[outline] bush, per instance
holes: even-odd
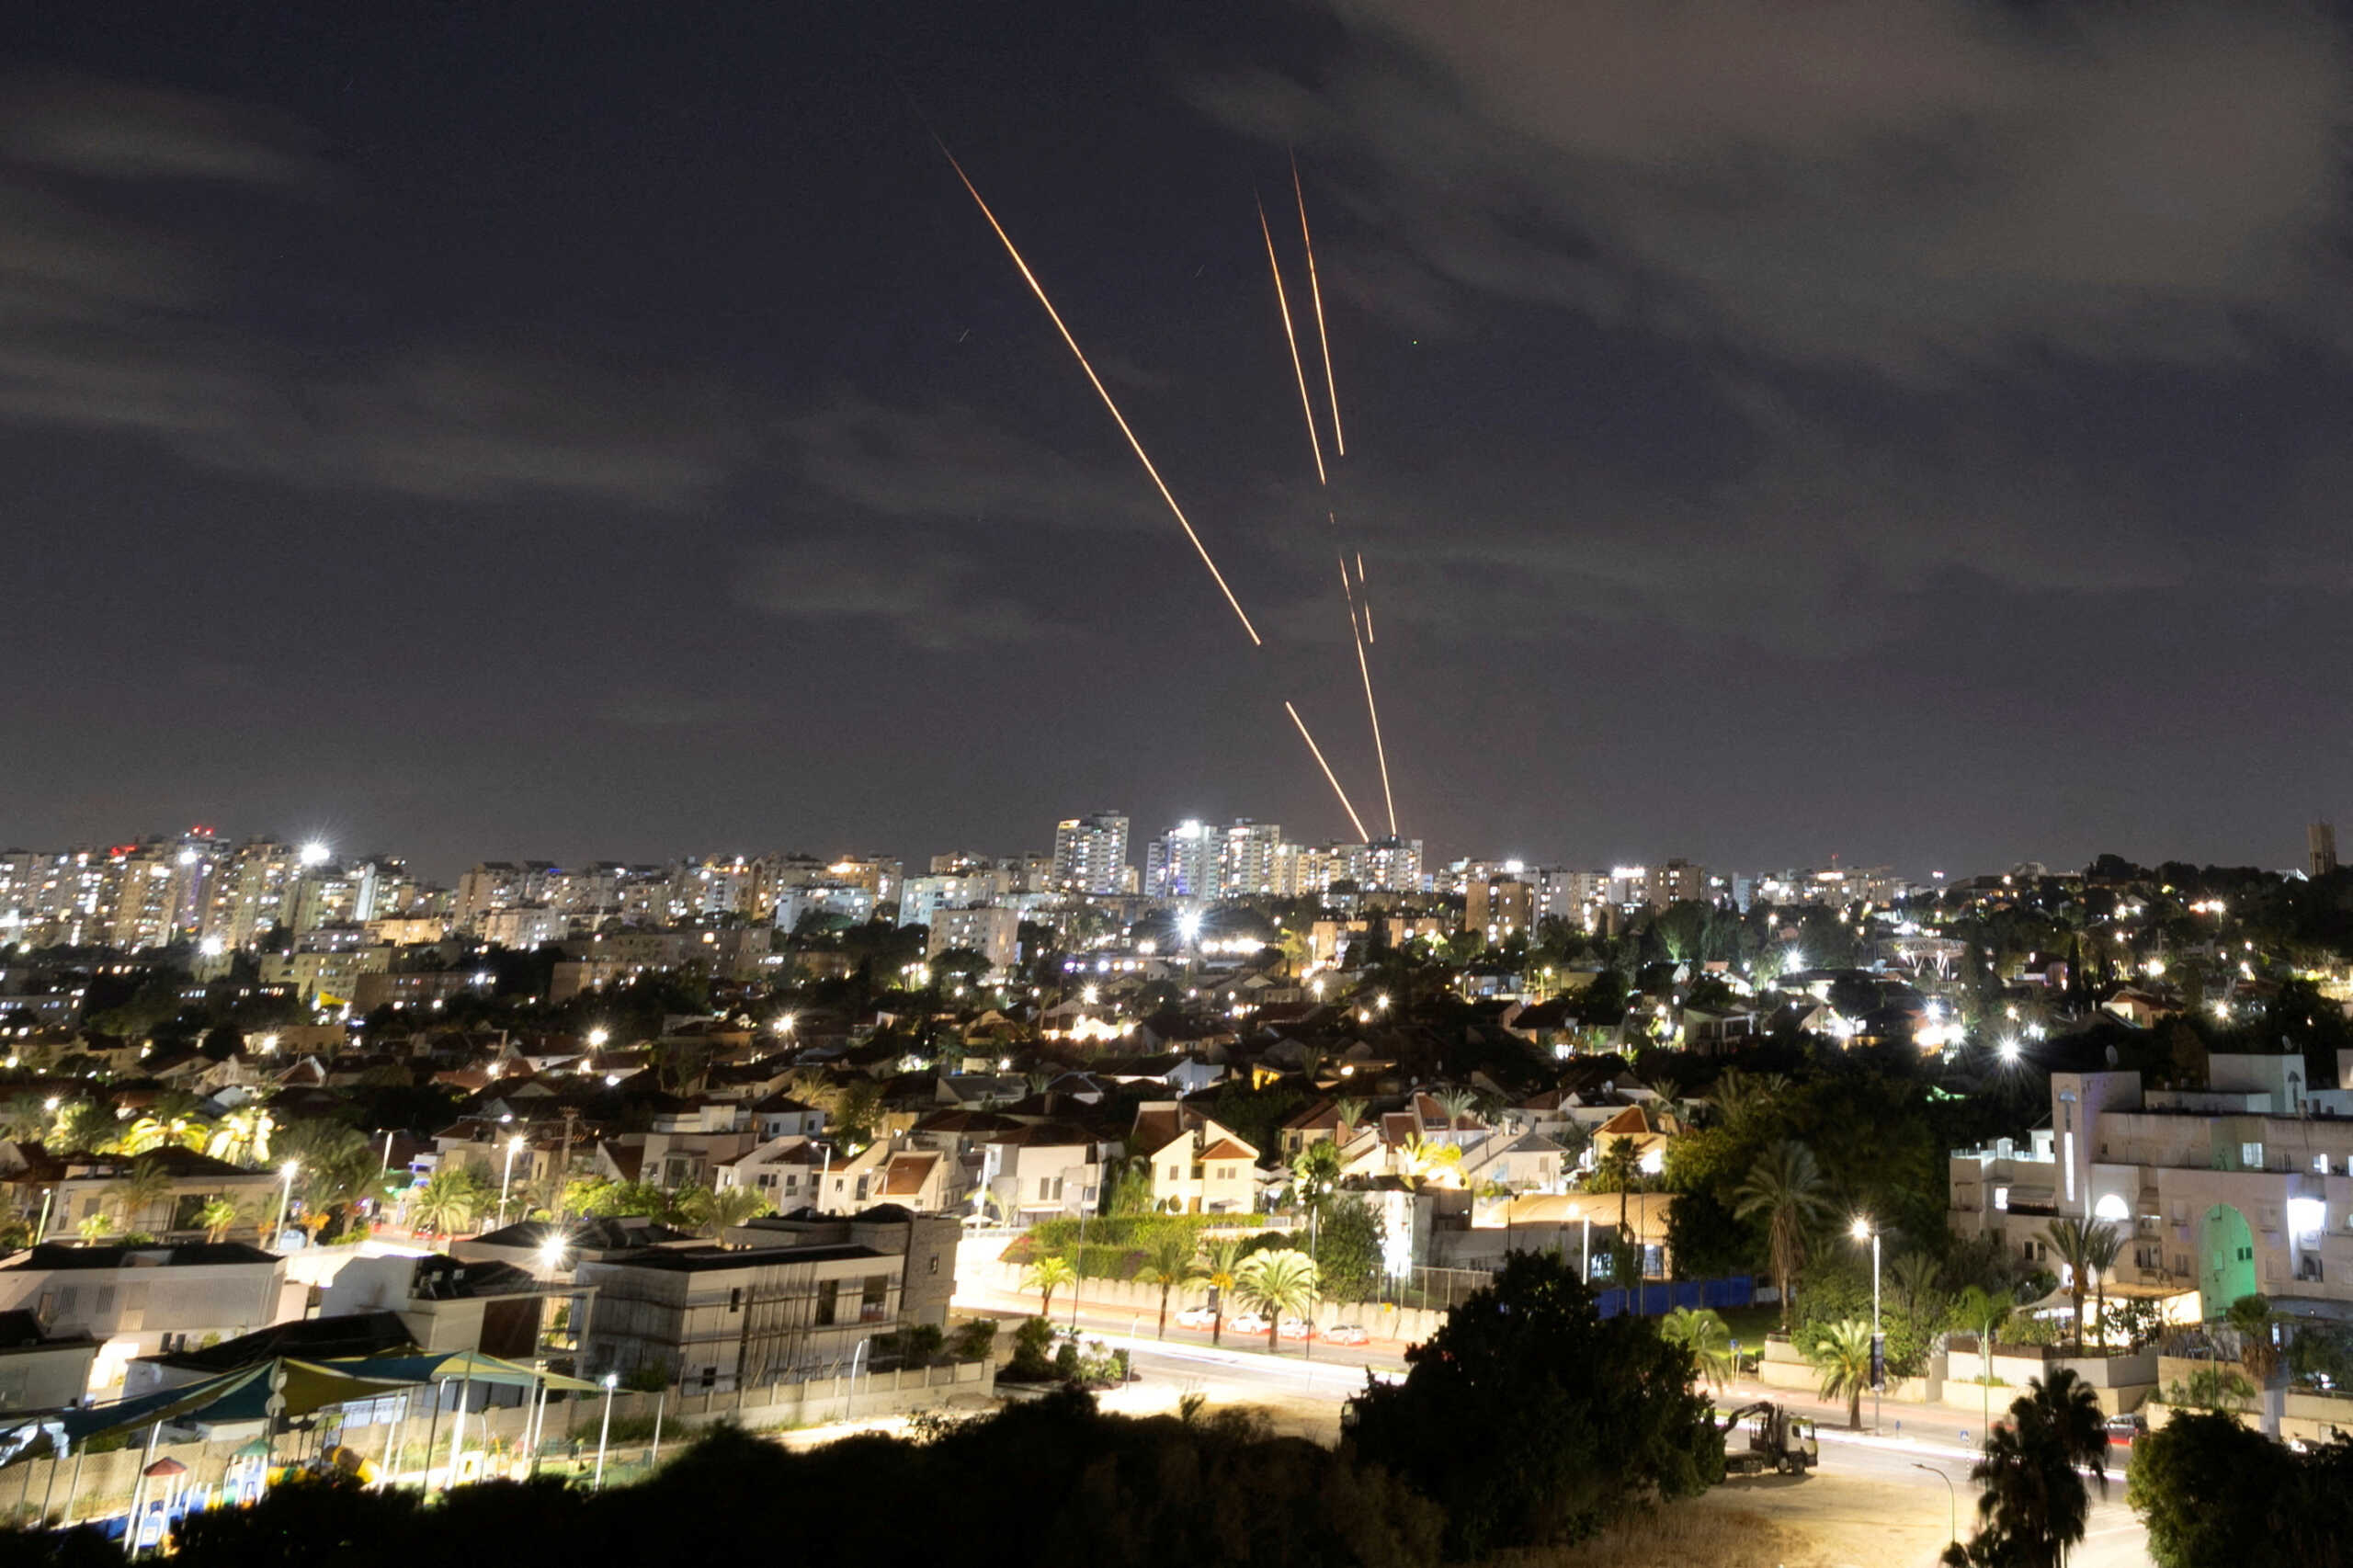
[[[927,1367],[939,1353],[944,1342],[944,1332],[934,1324],[913,1324],[902,1328],[892,1335],[878,1337],[876,1354],[894,1358],[904,1369]]]
[[[1055,1335],[1052,1326],[1043,1316],[1024,1319],[1014,1333],[1012,1355],[1004,1371],[1004,1377],[1016,1381],[1042,1381],[1053,1375],[1054,1369],[1049,1354]]]
[[[958,1327],[950,1342],[951,1351],[957,1360],[967,1362],[986,1361],[993,1351],[997,1324],[994,1319],[972,1319]]]

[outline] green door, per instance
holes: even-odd
[[[2243,1214],[2233,1205],[2215,1205],[2205,1213],[2200,1224],[2200,1283],[2202,1317],[2209,1321],[2221,1318],[2238,1299],[2258,1292],[2252,1232]]]

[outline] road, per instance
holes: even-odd
[[[1949,1517],[1965,1537],[1972,1526],[1975,1492],[1967,1474],[1976,1457],[1977,1422],[1963,1411],[1890,1402],[1883,1410],[1883,1433],[1845,1431],[1843,1406],[1742,1382],[1722,1391],[1719,1405],[1727,1409],[1757,1398],[1772,1398],[1820,1420],[1821,1468],[1803,1477],[1766,1476],[1731,1481],[1710,1496],[1711,1506],[1750,1508],[1804,1530],[1822,1542],[1834,1566],[1931,1562],[1946,1540]],[[1080,1330],[1111,1346],[1129,1349],[1139,1381],[1105,1397],[1106,1407],[1137,1415],[1172,1409],[1186,1393],[1199,1393],[1212,1404],[1244,1403],[1266,1406],[1278,1426],[1330,1440],[1336,1438],[1341,1403],[1373,1375],[1402,1376],[1402,1345],[1379,1343],[1363,1348],[1317,1346],[1311,1358],[1287,1340],[1279,1355],[1267,1354],[1262,1338],[1211,1346],[1208,1334],[1170,1326],[1165,1341],[1154,1338],[1152,1313],[1095,1310],[1079,1305]],[[2113,1464],[2105,1498],[2095,1486],[2087,1538],[2070,1560],[2071,1568],[2147,1568],[2143,1527],[2124,1504],[2123,1471]],[[1000,1292],[959,1293],[959,1306],[1025,1316],[1036,1314],[1035,1300]],[[1067,1326],[1072,1309],[1057,1301],[1054,1321]]]

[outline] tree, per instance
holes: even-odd
[[[1241,1242],[1233,1237],[1205,1240],[1201,1244],[1197,1268],[1199,1277],[1212,1291],[1212,1344],[1220,1344],[1228,1295],[1236,1286],[1241,1265]]]
[[[1621,1136],[1613,1138],[1597,1160],[1586,1184],[1589,1190],[1603,1193],[1616,1192],[1620,1198],[1620,1232],[1623,1233],[1629,1230],[1628,1202],[1630,1194],[1640,1187],[1641,1179],[1640,1159],[1631,1138]]]
[[[2289,1557],[2279,1529],[2287,1500],[2298,1491],[2296,1471],[2306,1461],[2227,1414],[2182,1414],[2136,1441],[2128,1480],[2127,1500],[2147,1527],[2149,1554],[2164,1568],[2243,1568],[2255,1563],[2322,1563],[2320,1555]],[[2323,1507],[2315,1523],[2334,1523],[2339,1532],[2352,1525],[2340,1490],[2334,1508]],[[2328,1448],[2342,1451],[2342,1440]]]
[[[1134,1277],[1141,1282],[1157,1287],[1159,1294],[1156,1336],[1164,1339],[1170,1296],[1174,1289],[1194,1278],[1195,1237],[1188,1227],[1163,1222],[1151,1236],[1143,1264]]]
[[[196,1221],[204,1229],[207,1242],[218,1243],[225,1239],[228,1233],[248,1218],[246,1210],[224,1194],[211,1197],[196,1211]]]
[[[1051,1317],[1052,1293],[1065,1285],[1074,1286],[1078,1277],[1071,1261],[1061,1254],[1049,1252],[1035,1258],[1023,1272],[1020,1288],[1025,1290],[1038,1290],[1041,1296],[1040,1318]]]
[[[1825,1326],[1807,1353],[1820,1377],[1819,1392],[1824,1399],[1844,1398],[1847,1401],[1850,1430],[1859,1429],[1859,1409],[1862,1392],[1870,1386],[1872,1332],[1869,1321],[1847,1318]]]
[[[2042,1237],[2067,1271],[2066,1287],[2074,1310],[2074,1349],[2078,1358],[2084,1354],[2085,1302],[2092,1289],[2091,1277],[2100,1265],[2095,1261],[2103,1256],[2112,1265],[2119,1243],[2110,1227],[2076,1218],[2060,1218],[2046,1227]]]
[[[2085,1539],[2090,1499],[2077,1468],[2089,1469],[2105,1494],[2107,1437],[2096,1394],[2066,1368],[2029,1384],[2029,1392],[2011,1404],[2008,1422],[1987,1434],[1980,1460],[1972,1469],[1972,1479],[1984,1488],[1978,1504],[1979,1525],[1966,1550],[1966,1561],[1991,1568],[2059,1568],[2069,1550]]]
[[[773,1211],[773,1205],[766,1196],[752,1188],[737,1186],[716,1190],[695,1187],[687,1189],[680,1197],[681,1212],[699,1234],[713,1238],[722,1236],[728,1229]]]
[[[2124,1239],[2122,1231],[2113,1224],[2100,1223],[2091,1227],[2086,1236],[2086,1261],[2090,1270],[2095,1292],[2095,1309],[2092,1321],[2097,1329],[2098,1343],[2104,1352],[2108,1342],[2109,1329],[2105,1301],[2105,1284],[2120,1256]]]
[[[1449,1173],[1459,1180],[1462,1155],[1461,1148],[1452,1142],[1427,1141],[1416,1134],[1408,1136],[1396,1151],[1400,1175],[1416,1189]]]
[[[17,1094],[0,1106],[0,1135],[11,1141],[22,1142],[40,1142],[47,1134],[51,1116],[41,1097],[28,1094]]]
[[[1652,1322],[1631,1313],[1602,1320],[1594,1295],[1556,1256],[1514,1253],[1491,1283],[1457,1306],[1430,1340],[1407,1351],[1408,1373],[1399,1383],[1371,1382],[1346,1409],[1344,1426],[1358,1457],[1392,1471],[1439,1506],[1447,1517],[1446,1554],[1458,1560],[1583,1540],[1649,1502],[1693,1496],[1722,1478],[1722,1441],[1688,1351],[1664,1342]]]
[[[1267,1318],[1267,1346],[1270,1352],[1276,1349],[1279,1321],[1285,1315],[1303,1316],[1312,1309],[1318,1287],[1319,1275],[1314,1260],[1302,1252],[1287,1249],[1256,1253],[1245,1259],[1235,1277],[1235,1291],[1245,1304],[1259,1312]]]
[[[1333,1204],[1324,1218],[1313,1238],[1313,1256],[1320,1274],[1322,1293],[1327,1298],[1344,1301],[1361,1301],[1371,1298],[1381,1266],[1381,1242],[1378,1217],[1362,1199],[1350,1197]]]
[[[1659,1336],[1667,1343],[1679,1346],[1690,1354],[1699,1373],[1711,1384],[1721,1388],[1736,1370],[1728,1325],[1712,1309],[1677,1307],[1659,1322]]]
[[[1319,1140],[1307,1145],[1291,1162],[1294,1199],[1313,1210],[1323,1208],[1336,1188],[1342,1173],[1342,1161],[1338,1144],[1331,1140]]]
[[[107,1196],[118,1213],[119,1229],[127,1232],[150,1229],[140,1222],[159,1204],[168,1203],[174,1189],[174,1178],[161,1162],[149,1157],[134,1161],[120,1177],[108,1187]],[[168,1215],[163,1226],[155,1229],[169,1229]]]
[[[294,1195],[311,1211],[347,1220],[352,1206],[377,1187],[381,1170],[380,1148],[367,1135],[341,1122],[314,1118],[291,1123],[280,1129],[273,1141],[276,1156],[297,1163]]]
[[[410,1199],[412,1225],[445,1236],[454,1235],[474,1222],[488,1195],[486,1186],[465,1165],[452,1165],[438,1169]]]
[[[1782,1324],[1785,1332],[1792,1322],[1793,1283],[1804,1259],[1807,1230],[1828,1217],[1832,1208],[1827,1187],[1811,1151],[1802,1143],[1783,1139],[1768,1147],[1733,1194],[1734,1215],[1744,1219],[1760,1215],[1767,1219],[1768,1251],[1780,1297]]]

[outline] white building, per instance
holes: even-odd
[[[1127,892],[1129,817],[1121,813],[1106,812],[1062,821],[1055,829],[1052,877],[1059,891],[1087,895],[1110,895]]]
[[[1995,1233],[2022,1256],[2053,1268],[2040,1233],[2058,1217],[2081,1218],[2113,1224],[2127,1234],[2114,1277],[2126,1291],[2147,1295],[2197,1295],[2203,1317],[2218,1317],[2240,1296],[2259,1292],[2290,1306],[2300,1301],[2353,1304],[2353,1092],[2308,1088],[2302,1056],[2212,1055],[2207,1089],[2143,1092],[2138,1073],[2053,1074],[2051,1125],[2021,1147],[2006,1141],[1990,1149],[1955,1152],[1950,1163],[1952,1227],[1958,1234]]]
[[[1019,912],[1012,908],[984,907],[934,910],[927,944],[927,959],[935,959],[950,949],[967,949],[983,954],[995,970],[1008,969],[1020,959]]]

